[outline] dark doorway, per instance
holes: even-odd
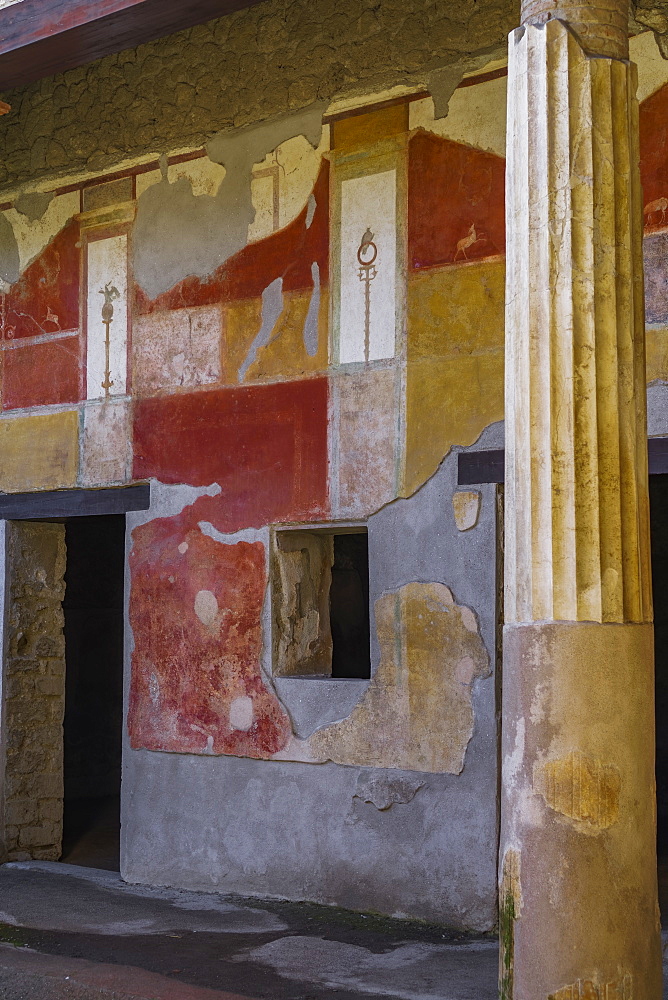
[[[668,922],[668,475],[650,475],[651,548],[655,630],[656,753],[657,811],[657,844],[659,860],[659,893],[663,923]]]
[[[369,591],[368,536],[366,532],[347,534],[335,534],[333,540],[334,559],[331,571],[330,602],[330,621],[332,640],[332,677],[345,678],[370,678]]]
[[[125,515],[102,515],[70,518],[66,523],[66,549],[65,596],[63,602],[66,661],[66,682],[64,732],[64,820],[62,860],[76,865],[114,870],[119,870],[121,761],[123,706],[123,626],[125,539]]]

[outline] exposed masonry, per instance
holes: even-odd
[[[62,756],[63,752],[62,728],[64,705],[65,653],[61,602],[64,596],[65,538],[64,525],[7,521],[7,565],[9,586],[7,596],[5,674],[3,683],[5,699],[4,720],[2,801],[4,818],[4,856],[0,860],[58,859],[61,853],[63,778]]]
[[[23,89],[2,94],[13,110],[0,120],[0,187],[67,171],[101,170],[122,160],[145,153],[203,145],[214,133],[258,122],[345,94],[368,92],[401,83],[428,84],[436,96],[445,87],[445,103],[473,54],[502,53],[508,32],[518,23],[518,12],[512,0],[465,0],[456,4],[433,0],[343,0],[335,5],[326,0],[269,0],[259,5],[35,83]]]

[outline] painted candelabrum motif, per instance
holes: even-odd
[[[114,309],[113,302],[120,297],[120,293],[116,287],[107,281],[103,289],[98,290],[104,297],[104,302],[102,308],[102,321],[105,327],[105,377],[100,386],[105,390],[105,396],[108,397],[115,382],[111,379],[110,362],[110,326],[113,321]]]
[[[358,271],[359,278],[364,284],[365,305],[364,324],[364,360],[368,363],[370,356],[370,327],[371,283],[376,277],[378,273],[375,263],[377,256],[377,246],[373,241],[375,236],[367,226],[357,252],[357,258],[359,266]]]

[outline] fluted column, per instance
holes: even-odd
[[[503,686],[503,772],[500,877],[501,945],[501,998],[507,1000],[661,1000],[661,968],[655,843],[654,688],[646,434],[641,202],[635,69],[628,61],[627,6],[622,0],[570,3],[530,0],[523,7],[523,25],[509,39],[507,185],[505,616]]]

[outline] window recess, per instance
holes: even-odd
[[[273,672],[276,677],[349,678],[366,679],[370,677],[369,592],[368,536],[365,528],[281,529],[275,530],[272,559]]]

